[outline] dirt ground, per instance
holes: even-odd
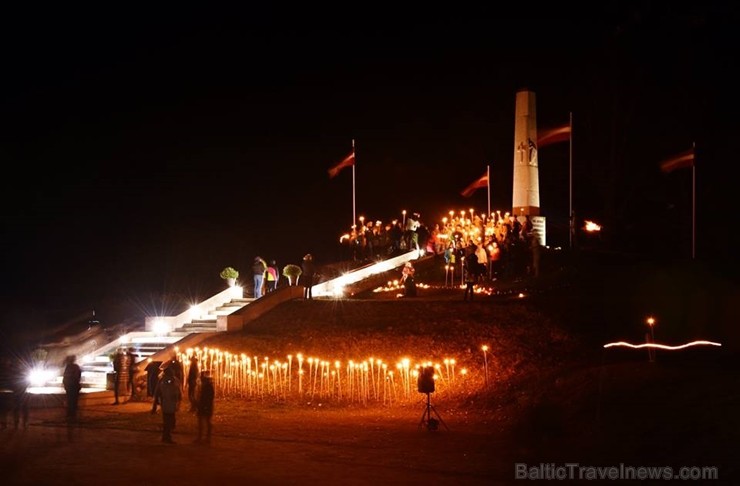
[[[0,468],[3,485],[204,484],[211,480],[240,484],[281,485],[285,484],[358,485],[382,484],[499,485],[522,484],[515,477],[515,465],[563,464],[574,463],[596,466],[709,466],[718,468],[718,480],[676,481],[675,484],[735,485],[738,477],[737,455],[740,450],[740,421],[737,417],[738,393],[736,388],[737,366],[704,359],[674,360],[662,355],[656,363],[612,356],[601,363],[544,377],[512,393],[520,398],[490,406],[490,413],[446,401],[432,402],[431,417],[443,421],[431,431],[422,420],[426,411],[426,395],[420,394],[417,403],[388,407],[345,405],[318,402],[282,403],[270,400],[217,399],[211,445],[193,444],[197,434],[196,417],[183,408],[178,414],[174,445],[161,443],[161,414],[151,415],[151,401],[133,401],[114,407],[109,400],[83,406],[77,426],[67,427],[62,406],[32,408],[28,428],[0,430]],[[559,484],[674,484],[663,481],[563,481]],[[531,387],[546,391],[534,404]]]
[[[214,418],[214,435],[210,445],[193,444],[198,429],[195,416],[185,411],[179,412],[174,444],[161,443],[161,415],[151,415],[151,402],[130,402],[114,407],[107,403],[82,408],[78,427],[67,427],[63,419],[64,410],[60,408],[32,409],[28,428],[0,431],[0,462],[4,485],[75,484],[205,484],[209,481],[231,481],[237,484],[496,484],[511,477],[511,462],[503,461],[501,440],[490,427],[455,416],[445,417],[435,406],[430,413],[444,422],[431,431],[420,422],[426,410],[425,395],[420,395],[419,406],[401,410],[357,409],[352,411],[317,407],[300,410],[275,404],[220,402]]]

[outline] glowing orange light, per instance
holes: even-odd
[[[654,348],[668,350],[678,350],[687,348],[693,346],[700,345],[721,346],[721,343],[702,340],[697,340],[685,344],[673,346],[655,343],[645,343],[637,345],[629,343],[623,341],[610,343],[604,345],[603,348],[618,347],[629,347],[634,349],[649,348]]]
[[[594,222],[590,221],[586,220],[588,221],[584,221],[584,230],[588,232],[598,232],[601,230],[601,226]]]

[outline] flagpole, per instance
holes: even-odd
[[[695,145],[695,141],[692,144],[692,154],[694,158],[692,162],[692,260],[695,259],[695,251],[696,229],[696,162]]]
[[[486,221],[491,215],[491,195],[490,174],[490,165],[487,165],[487,177],[488,199],[488,212],[486,216]]]
[[[352,227],[355,227],[356,223],[356,203],[355,186],[356,188],[355,179],[355,168],[356,164],[355,149],[355,140],[353,137],[352,142],[352,156],[353,160],[352,169],[352,198],[353,214]]]
[[[569,246],[572,251],[573,245],[573,238],[575,226],[573,211],[573,174],[572,155],[573,151],[572,149],[573,143],[572,116],[572,112],[569,112],[569,127],[570,131],[569,136]]]

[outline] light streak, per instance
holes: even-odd
[[[721,346],[721,343],[719,343],[703,340],[699,340],[680,345],[673,346],[655,343],[645,343],[637,345],[629,343],[623,341],[610,343],[604,345],[603,348],[618,347],[629,347],[634,349],[649,348],[654,348],[668,350],[678,350],[687,348],[692,346],[701,345]]]

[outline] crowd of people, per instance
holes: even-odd
[[[418,250],[430,254],[442,256],[446,265],[458,265],[476,281],[486,278],[493,280],[503,277],[539,276],[542,248],[529,215],[516,216],[498,211],[487,215],[470,211],[451,212],[439,221],[429,224],[423,221],[420,214],[416,212],[384,224],[380,220],[372,221],[361,217],[358,225],[354,225],[340,240],[344,248],[344,254],[348,259],[363,261],[379,260],[408,251]]]
[[[151,414],[156,414],[160,409],[162,418],[162,442],[174,444],[173,434],[177,424],[177,414],[180,410],[184,395],[189,402],[189,412],[196,414],[198,421],[198,435],[193,442],[200,444],[210,444],[212,432],[212,417],[214,409],[215,390],[212,377],[209,370],[201,370],[196,356],[191,357],[187,366],[187,381],[185,367],[177,353],[172,353],[170,359],[147,371],[157,376],[153,388],[148,388],[148,395],[152,400]]]
[[[198,421],[198,434],[193,443],[210,444],[212,432],[212,418],[214,407],[215,391],[212,378],[209,370],[201,370],[196,356],[191,357],[187,367],[187,382],[184,381],[185,375],[184,367],[177,353],[173,353],[170,359],[160,365],[157,382],[151,394],[152,398],[152,406],[151,413],[155,415],[160,407],[162,418],[162,442],[169,443],[174,443],[172,435],[176,427],[176,418],[183,399],[185,388],[187,388],[187,397],[189,404],[189,412],[197,415]]]
[[[538,277],[540,272],[540,265],[543,248],[528,215],[515,216],[507,212],[502,215],[500,210],[487,215],[470,211],[451,212],[440,220],[430,224],[426,223],[418,212],[408,214],[404,211],[403,218],[384,223],[380,220],[372,220],[361,217],[340,240],[342,247],[342,259],[364,262],[377,261],[415,250],[426,255],[436,255],[444,259],[445,264],[460,269],[472,285],[487,280],[494,281],[500,278]],[[256,256],[253,263],[253,297],[258,298],[277,289],[280,282],[284,279],[274,259],[269,264],[260,256]],[[301,272],[299,280],[304,289],[304,298],[312,299],[311,290],[317,275],[312,255],[307,253],[300,266]]]

